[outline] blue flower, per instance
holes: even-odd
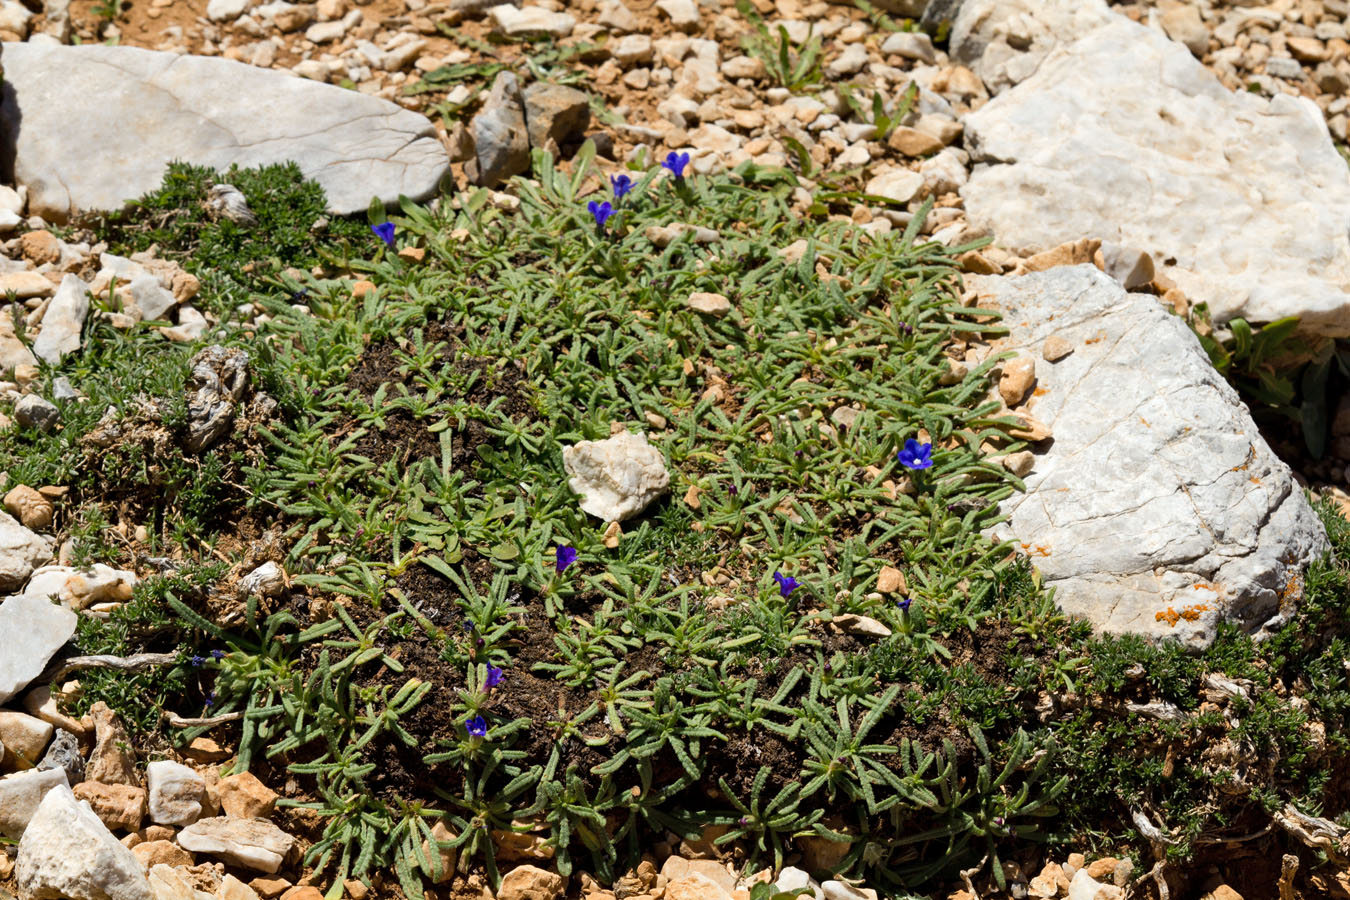
[[[488,729],[487,723],[481,715],[477,715],[466,720],[465,724],[466,730],[469,736],[479,738],[485,737]]]
[[[215,660],[219,661],[224,658],[225,654],[222,650],[216,649],[211,650],[211,655]]]
[[[779,572],[775,572],[773,576],[774,580],[778,583],[782,597],[787,598],[800,584],[790,576],[786,576]]]
[[[684,170],[690,160],[690,155],[688,152],[682,153],[671,151],[666,158],[661,164],[664,168],[668,169],[676,179],[682,180],[684,176]]]
[[[905,446],[897,455],[899,462],[905,467],[916,470],[922,470],[930,468],[933,464],[931,456],[932,452],[932,443],[921,444],[912,438],[906,440]]]
[[[902,600],[895,601],[897,605],[902,612],[908,612],[913,601],[913,597],[907,597]]]
[[[372,232],[383,241],[390,250],[395,249],[395,227],[393,223],[389,222],[371,226]]]
[[[191,666],[195,668],[199,668],[205,663],[205,658],[199,655],[195,655],[191,657],[190,662]]]
[[[556,569],[559,574],[563,573],[569,565],[576,561],[578,555],[576,549],[566,545],[559,545],[556,551]]]
[[[612,204],[608,201],[598,202],[593,200],[588,203],[588,209],[594,218],[597,226],[603,229],[607,220],[613,215],[614,211]]]
[[[214,692],[208,692],[204,699],[205,705],[208,707],[213,707],[215,702]]]
[[[489,665],[487,671],[485,682],[485,689],[490,690],[499,685],[504,679],[504,674],[503,669]]]
[[[615,199],[621,199],[633,189],[633,181],[631,177],[626,174],[621,174],[610,178],[613,192]]]

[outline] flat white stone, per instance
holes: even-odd
[[[15,840],[20,839],[47,792],[59,786],[70,788],[64,768],[45,770],[27,770],[0,778],[0,834]]]
[[[19,845],[14,872],[20,895],[26,900],[154,900],[151,887],[136,857],[112,835],[86,802],[77,801],[69,787],[58,785],[48,790],[28,824]]]
[[[224,170],[232,164],[255,166],[295,160],[303,173],[324,187],[331,211],[347,214],[366,210],[373,195],[389,205],[402,194],[418,200],[432,196],[449,164],[430,121],[389,101],[226,59],[173,54],[130,47],[93,45],[51,47],[12,42],[4,48],[5,81],[13,96],[0,110],[7,128],[16,129],[15,178],[29,189],[29,211],[52,221],[65,221],[74,210],[113,209],[160,186],[168,162],[179,159]],[[101,135],[98,140],[67,140],[71,122],[79,122],[84,133]]]
[[[1193,333],[1150,295],[1129,294],[1096,267],[1082,265],[1016,277],[975,277],[969,283],[982,304],[1001,310],[1010,333],[996,348],[1036,356],[1052,334],[1073,344],[1075,352],[1038,371],[1038,395],[1021,408],[1053,429],[1054,441],[1039,453],[1023,493],[1005,500],[1000,509],[1009,519],[995,530],[1027,553],[1067,614],[1086,618],[1099,631],[1178,640],[1191,647],[1208,646],[1221,619],[1253,631],[1288,614],[1297,600],[1297,570],[1327,548],[1323,528],[1288,469],[1269,449],[1235,391],[1214,369]]]
[[[12,590],[23,584],[37,566],[51,559],[54,543],[53,539],[34,533],[6,513],[0,513],[0,590]]]
[[[1350,336],[1350,244],[1345,215],[1350,206],[1350,172],[1332,143],[1321,113],[1312,102],[1280,94],[1269,101],[1247,92],[1232,93],[1185,48],[1158,32],[1112,14],[1107,23],[1046,54],[1034,73],[965,118],[966,145],[976,166],[961,192],[971,226],[990,228],[1001,246],[1032,253],[1087,236],[1145,252],[1157,260],[1177,260],[1165,270],[1192,302],[1206,302],[1219,324],[1239,316],[1258,323],[1298,315],[1306,332]]]
[[[214,856],[226,862],[271,874],[278,871],[285,857],[294,844],[294,839],[266,819],[250,818],[215,817],[199,820],[181,830],[176,838],[180,846],[189,851]]]
[[[59,364],[64,355],[78,351],[81,346],[81,332],[89,311],[88,285],[76,275],[67,274],[63,279],[43,318],[41,331],[33,345],[33,352],[40,358],[54,365]]]
[[[0,703],[4,703],[19,693],[42,672],[49,660],[74,634],[78,619],[77,614],[66,607],[43,598],[22,595],[8,598],[0,603],[0,635],[4,636],[6,652],[0,653]]]

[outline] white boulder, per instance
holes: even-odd
[[[585,441],[563,449],[563,460],[571,489],[582,497],[580,505],[585,512],[607,522],[621,522],[642,512],[649,504],[668,490],[669,476],[660,451],[649,444],[645,434],[624,431],[602,441]]]
[[[21,897],[27,900],[154,900],[150,885],[133,853],[115,838],[86,802],[77,801],[69,787],[58,785],[48,790],[28,824],[20,842],[14,871]]]

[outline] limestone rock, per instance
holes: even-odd
[[[160,186],[167,163],[178,159],[224,171],[233,164],[248,167],[293,160],[324,187],[331,211],[344,214],[366,211],[373,195],[390,204],[401,194],[421,200],[434,194],[449,163],[430,120],[383,99],[221,58],[180,55],[123,46],[14,44],[5,47],[4,78],[13,95],[0,108],[6,130],[16,135],[15,178],[29,189],[29,210],[51,221],[64,222],[74,210],[113,209]],[[73,121],[99,141],[58,140]]]
[[[132,852],[119,843],[87,805],[77,801],[69,787],[57,786],[47,792],[29,823],[19,844],[15,874],[21,896],[28,900],[154,900],[148,881]]]
[[[523,865],[506,874],[497,893],[497,900],[554,900],[562,893],[565,883],[561,875],[530,865]]]
[[[624,431],[603,441],[584,441],[563,449],[564,468],[570,477],[569,485],[573,491],[581,496],[580,506],[586,512],[604,521],[623,521],[642,512],[650,503],[668,490],[669,478],[661,452],[650,445],[645,434]]]
[[[198,773],[183,764],[167,760],[161,760],[148,763],[146,774],[149,793],[148,800],[150,817],[156,824],[169,825],[188,825],[201,817],[207,788],[205,781]]]
[[[131,848],[133,854],[145,869],[149,870],[157,865],[178,866],[192,866],[194,857],[171,841],[167,840],[156,840],[139,843]]]
[[[692,872],[669,881],[666,886],[665,895],[666,900],[731,900],[732,896],[728,890],[703,874]]]
[[[721,294],[705,292],[694,292],[686,300],[688,307],[699,313],[721,319],[731,312],[732,307],[728,298]]]
[[[511,177],[528,171],[530,165],[529,142],[524,105],[517,77],[512,71],[502,71],[496,76],[490,92],[479,113],[473,117],[470,127],[477,157],[470,164],[474,170],[471,175],[476,184],[492,188]]]
[[[1027,356],[1021,356],[1005,362],[998,386],[999,393],[1005,404],[1010,407],[1016,406],[1023,401],[1034,385],[1036,379],[1034,358]]]
[[[138,580],[133,572],[115,569],[104,564],[98,563],[83,569],[57,565],[44,566],[34,571],[23,593],[30,595],[55,598],[72,609],[79,611],[98,603],[109,602],[125,602],[131,599],[132,591]]]
[[[500,4],[487,10],[495,30],[509,37],[525,37],[546,35],[557,38],[568,37],[577,25],[577,19],[570,14],[550,11],[541,7],[530,7],[518,8],[510,4]]]
[[[866,184],[865,193],[879,196],[903,204],[914,198],[924,186],[924,177],[917,172],[901,168],[897,168],[874,177]]]
[[[86,803],[109,830],[121,830],[129,833],[138,831],[141,827],[146,811],[146,791],[142,787],[124,784],[103,784],[98,782],[86,781],[73,786],[73,791],[76,798]]]
[[[1068,900],[1122,900],[1126,895],[1123,889],[1112,884],[1103,884],[1099,882],[1090,875],[1087,869],[1079,869],[1070,882],[1068,894]]]
[[[64,277],[43,318],[41,331],[33,343],[33,353],[46,362],[57,365],[66,354],[77,352],[81,349],[81,333],[89,311],[88,285],[77,276],[68,274]]]
[[[1189,299],[1206,302],[1219,324],[1237,316],[1261,323],[1296,314],[1307,332],[1350,336],[1350,243],[1343,211],[1350,206],[1350,175],[1330,139],[1320,113],[1312,103],[1280,94],[1269,101],[1247,92],[1231,93],[1183,47],[1122,17],[1111,16],[1107,23],[1045,56],[1035,73],[965,118],[967,145],[976,166],[962,193],[971,226],[988,228],[1008,247],[1026,254],[1088,236],[1178,262],[1166,272]],[[1210,216],[1176,215],[1176,209],[1221,210]]]
[[[694,31],[699,27],[700,16],[698,5],[692,0],[657,0],[656,7],[670,19],[671,23],[677,30],[686,31]]]
[[[590,99],[588,95],[574,88],[538,81],[523,92],[523,98],[530,146],[537,148],[545,148],[550,140],[560,145],[569,139],[584,134],[590,123]]]
[[[4,635],[7,650],[0,654],[0,704],[16,695],[41,673],[50,659],[74,634],[78,619],[74,611],[39,597],[17,595],[0,602],[0,635]],[[0,538],[5,530],[0,526]]]
[[[279,796],[251,773],[245,772],[221,778],[216,787],[222,808],[226,815],[239,818],[270,817]]]
[[[266,819],[241,819],[230,817],[213,817],[199,820],[181,830],[177,836],[178,845],[191,852],[213,856],[227,863],[272,874],[278,871],[283,861],[294,845],[294,839]]]
[[[135,756],[126,730],[114,712],[102,701],[98,701],[90,708],[90,716],[94,719],[96,742],[86,765],[86,779],[107,784],[124,784],[140,787],[140,779],[135,766]]]
[[[65,771],[61,769],[23,771],[0,778],[0,835],[16,840],[20,838],[47,792],[57,787],[69,787]]]
[[[1070,341],[1078,348],[1042,376],[1029,413],[1054,428],[1054,443],[1037,456],[1036,470],[1026,478],[1027,492],[1005,500],[1001,509],[1009,518],[996,532],[1036,552],[1036,565],[1066,613],[1085,618],[1100,632],[1133,633],[1202,648],[1212,641],[1218,620],[1229,620],[1251,631],[1288,612],[1290,597],[1284,596],[1298,569],[1328,546],[1322,528],[1287,468],[1268,448],[1235,392],[1214,369],[1191,331],[1150,296],[1129,294],[1096,267],[1078,265],[1019,277],[974,277],[969,283],[1003,313],[1011,334],[998,347],[1031,356],[1052,333]]]
[[[52,295],[56,289],[56,285],[39,272],[24,270],[7,272],[0,274],[0,295],[12,293],[16,295],[18,299],[26,299],[34,297],[47,297]]]
[[[50,559],[54,549],[54,542],[24,527],[7,514],[0,513],[0,590],[13,589],[22,584],[39,564]],[[0,612],[0,624],[17,626],[21,624],[13,620],[6,621]],[[7,698],[3,691],[3,681],[0,679],[0,702]],[[0,655],[0,672],[4,671],[4,657]],[[0,634],[8,635],[15,632],[0,630]],[[20,615],[17,607],[11,615]]]
[[[458,859],[458,850],[453,847],[432,847],[429,841],[423,840],[421,849],[429,862],[435,859],[435,864],[424,869],[426,876],[436,884],[448,883],[453,879]],[[432,826],[431,835],[438,845],[454,840],[457,836],[446,824],[444,820],[439,820]]]
[[[1202,20],[1197,6],[1179,5],[1164,12],[1161,17],[1161,23],[1164,30],[1169,37],[1185,46],[1197,58],[1202,57],[1208,49],[1210,34]]]

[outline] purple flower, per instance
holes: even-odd
[[[613,215],[614,211],[612,204],[608,201],[598,202],[593,200],[588,203],[588,208],[595,220],[597,227],[603,229],[607,220]]]
[[[193,655],[190,660],[190,665],[195,668],[199,668],[205,663],[205,658],[199,655]]]
[[[610,178],[614,196],[616,200],[621,199],[633,189],[633,181],[631,177],[626,174],[621,174]]]
[[[902,600],[896,601],[896,604],[902,612],[908,612],[913,601],[913,597],[907,597]]]
[[[204,699],[205,705],[208,707],[213,707],[215,702],[214,692],[208,692]]]
[[[915,439],[911,438],[906,440],[904,448],[897,455],[898,460],[903,466],[915,470],[923,470],[932,467],[932,443],[919,444]]]
[[[224,658],[225,654],[222,650],[214,649],[210,651],[211,655],[216,661],[220,661]]]
[[[466,731],[470,737],[480,738],[485,737],[488,729],[487,723],[481,715],[477,715],[467,719],[465,723]]]
[[[377,225],[371,225],[372,232],[383,241],[390,250],[395,249],[395,227],[393,223],[389,222],[385,222]]]
[[[661,164],[664,168],[668,169],[677,180],[683,180],[685,167],[687,166],[690,160],[690,155],[688,152],[682,153],[671,151],[666,158]]]
[[[565,545],[559,545],[556,551],[556,571],[560,574],[577,559],[577,552],[575,548]]]
[[[780,572],[775,572],[773,576],[774,580],[778,583],[782,597],[786,598],[800,585],[793,577],[784,575]]]
[[[489,665],[487,671],[485,682],[485,689],[490,690],[499,685],[504,679],[504,674],[503,669]]]

